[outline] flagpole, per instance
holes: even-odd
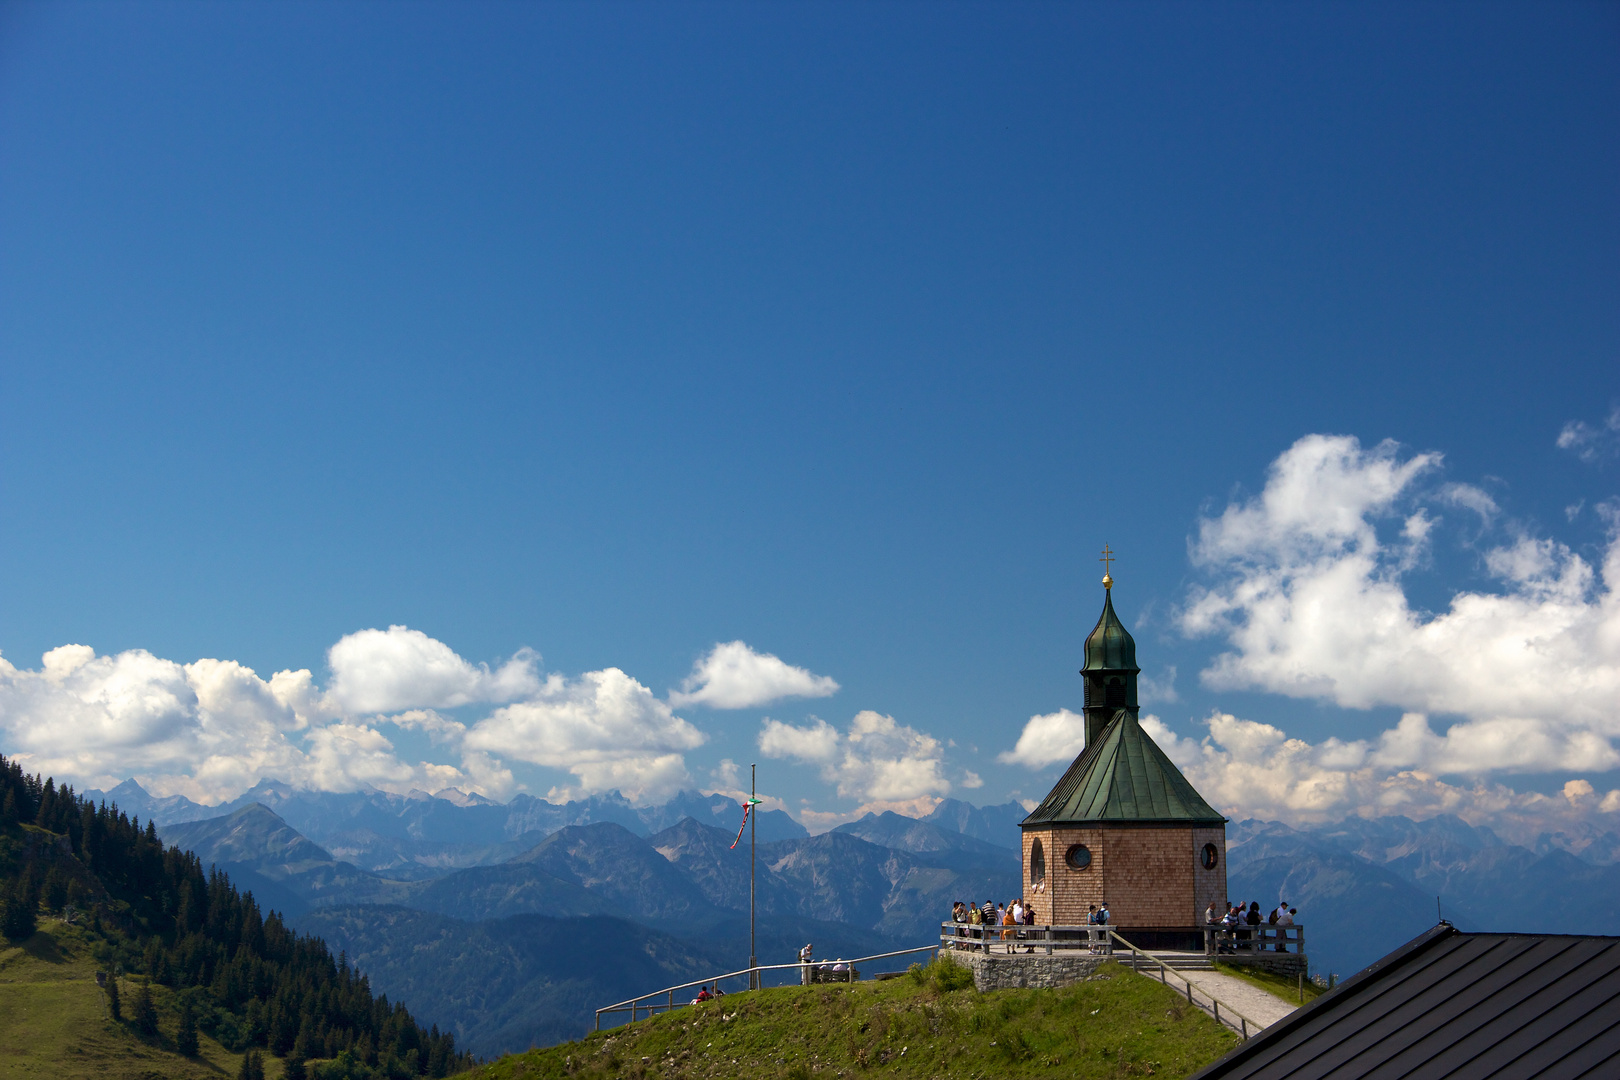
[[[750,989],[758,989],[760,980],[757,965],[755,930],[755,862],[756,854],[754,820],[755,816],[751,811],[757,800],[757,763],[751,765],[751,779],[749,824],[750,844]]]

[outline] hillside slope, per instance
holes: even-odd
[[[615,917],[569,918],[529,915],[473,922],[400,907],[358,906],[321,908],[298,919],[297,929],[321,936],[331,948],[344,951],[376,989],[454,1033],[458,1044],[487,1057],[577,1038],[591,1028],[595,1008],[667,985],[747,967],[748,926],[745,920],[718,925],[700,938],[676,937]],[[762,962],[790,962],[807,938],[822,956],[857,957],[888,951],[893,944],[872,931],[802,919],[762,919],[756,940]]]
[[[655,1080],[769,1076],[792,1080],[877,1075],[922,1079],[1063,1077],[1067,1080],[1127,1076],[1183,1077],[1226,1053],[1237,1038],[1167,988],[1111,963],[1081,984],[1058,990],[1014,990],[980,994],[959,980],[963,970],[947,961],[918,971],[918,977],[843,986],[795,987],[734,995],[551,1048],[510,1056],[471,1070],[468,1080],[545,1080],[569,1077],[593,1080],[627,1075]]]
[[[301,1064],[342,1057],[345,1078],[443,1076],[471,1062],[454,1047],[454,1037],[420,1026],[404,1007],[374,996],[364,976],[330,953],[323,941],[293,932],[277,912],[264,913],[251,893],[241,893],[225,874],[205,869],[195,854],[163,845],[150,821],[143,829],[114,806],[94,805],[0,757],[0,933],[22,949],[13,962],[38,973],[23,957],[49,964],[63,948],[37,926],[74,925],[97,969],[118,975],[141,974],[140,984],[161,1000],[181,999],[196,1028],[232,1050],[287,1059],[295,1076]],[[52,996],[49,980],[28,975],[16,995],[24,1028],[38,1022],[35,1000]],[[123,1015],[161,1045],[158,1021],[145,994],[130,999]],[[81,1053],[37,1030],[40,1053]],[[73,990],[61,1004],[69,1013],[76,1007]]]
[[[172,990],[157,984],[151,988],[158,1010],[159,1034],[154,1037],[139,1036],[130,1020],[114,1021],[108,1014],[105,995],[95,982],[94,938],[83,930],[50,918],[29,940],[13,944],[0,937],[0,1079],[44,1077],[78,1080],[151,1080],[155,1077],[195,1080],[236,1076],[244,1053],[231,1053],[204,1032],[199,1035],[199,1055],[187,1059],[176,1051],[173,1038],[179,1023]],[[125,976],[119,983],[125,1003],[134,1001],[139,981]],[[265,1062],[267,1080],[276,1080],[282,1075],[283,1061],[269,1056]]]

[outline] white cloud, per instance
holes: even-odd
[[[314,710],[308,672],[282,672],[267,682],[236,662],[204,659],[185,666],[138,649],[99,658],[89,646],[69,645],[47,652],[38,671],[19,669],[0,658],[0,733],[9,751],[28,769],[90,783],[114,782],[131,775],[174,780],[165,787],[203,798],[235,793],[264,775],[290,778],[299,772],[303,756],[286,737],[308,726]]]
[[[1085,721],[1082,715],[1063,708],[1053,713],[1032,716],[1026,723],[1013,749],[999,754],[997,760],[1004,764],[1019,764],[1031,768],[1041,768],[1057,763],[1071,761],[1083,751],[1085,742]]]
[[[1145,673],[1139,675],[1139,700],[1141,704],[1169,704],[1179,702],[1180,697],[1175,687],[1178,668],[1174,665],[1165,665],[1162,676]]]
[[[693,671],[668,698],[674,706],[701,705],[721,709],[737,709],[761,706],[787,698],[812,698],[829,696],[839,690],[839,684],[830,677],[815,675],[806,669],[789,665],[772,654],[756,652],[741,640],[716,645],[694,665]]]
[[[346,635],[329,650],[328,659],[333,678],[327,694],[338,710],[346,714],[389,712],[418,708],[450,708],[478,702],[504,703],[526,697],[539,691],[538,654],[521,648],[507,663],[492,671],[487,664],[470,664],[444,643],[400,624],[386,630],[368,629]]]
[[[1620,450],[1620,404],[1613,406],[1606,420],[1600,425],[1595,426],[1580,420],[1572,420],[1565,424],[1556,440],[1557,447],[1574,452],[1583,462],[1593,463]]]
[[[1402,815],[1420,820],[1440,814],[1454,814],[1474,824],[1488,826],[1513,843],[1530,843],[1543,833],[1565,833],[1575,848],[1617,826],[1602,815],[1620,812],[1620,790],[1599,798],[1590,782],[1579,778],[1566,783],[1561,795],[1549,796],[1482,781],[1467,785],[1448,784],[1428,772],[1389,766],[1387,748],[1401,737],[1395,730],[1374,741],[1343,742],[1334,738],[1315,745],[1293,738],[1274,726],[1215,712],[1203,722],[1209,733],[1201,739],[1180,737],[1156,718],[1144,717],[1142,725],[1214,807],[1233,817],[1279,820],[1296,824],[1327,822],[1350,815],[1371,816]],[[1407,717],[1401,728],[1422,723],[1422,718]]]
[[[839,755],[840,735],[832,725],[821,719],[812,717],[813,723],[807,727],[797,727],[768,718],[763,721],[758,743],[760,750],[767,758],[792,758],[804,762],[828,765],[836,761]]]
[[[1378,763],[1430,772],[1480,774],[1497,770],[1606,769],[1620,763],[1611,741],[1620,731],[1620,600],[1613,588],[1620,575],[1620,540],[1611,535],[1600,575],[1581,557],[1555,541],[1518,536],[1485,552],[1484,565],[1502,584],[1499,592],[1457,592],[1446,610],[1430,616],[1410,606],[1400,578],[1427,540],[1428,528],[1410,529],[1399,542],[1380,541],[1377,524],[1423,514],[1418,480],[1440,467],[1439,454],[1422,454],[1403,459],[1393,442],[1364,450],[1354,438],[1313,435],[1300,440],[1273,463],[1263,493],[1201,523],[1193,558],[1217,577],[1215,585],[1194,593],[1180,620],[1186,633],[1223,635],[1231,647],[1201,674],[1213,689],[1257,689],[1357,708],[1385,706],[1463,718],[1436,735],[1423,715],[1410,716],[1376,743]]]
[[[334,685],[323,694],[308,670],[278,672],[267,681],[236,662],[205,659],[182,665],[137,649],[101,658],[85,645],[67,645],[45,654],[38,671],[20,670],[0,657],[0,746],[27,768],[86,786],[108,787],[132,775],[157,795],[180,793],[206,803],[232,798],[263,778],[321,790],[458,788],[504,798],[517,787],[504,756],[570,771],[578,781],[562,795],[620,789],[632,797],[666,794],[689,781],[681,752],[703,743],[704,736],[617,668],[578,677],[537,676],[538,656],[526,650],[496,670],[465,662],[444,644],[403,627],[348,635],[332,648]],[[384,731],[385,726],[424,734],[453,761],[406,761]],[[503,701],[516,693],[523,696],[471,728],[435,710],[469,699]],[[410,702],[429,705],[367,718],[356,714]]]
[[[760,751],[767,757],[792,759],[820,766],[823,780],[837,785],[838,795],[868,802],[901,803],[948,794],[952,786],[943,774],[943,748],[937,739],[874,711],[864,710],[854,717],[847,733],[840,733],[831,725],[815,717],[808,727],[797,727],[767,718],[763,721],[759,741]]]
[[[454,720],[449,719],[430,709],[419,709],[377,719],[394,724],[402,729],[421,731],[428,735],[431,742],[437,745],[446,744],[460,744],[466,733],[466,725]]]
[[[682,753],[705,743],[706,737],[652,694],[646,687],[615,667],[568,679],[553,673],[528,700],[504,706],[472,727],[463,739],[466,747],[572,772],[578,781],[573,787],[553,789],[552,797],[563,798],[617,789],[633,800],[655,801],[691,784]]]

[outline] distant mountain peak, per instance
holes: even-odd
[[[460,807],[475,806],[490,806],[501,805],[495,801],[477,793],[466,793],[454,788],[446,788],[432,794],[432,798],[444,800]],[[413,790],[412,795],[419,794]]]

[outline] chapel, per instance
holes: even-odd
[[[1226,903],[1225,818],[1211,807],[1140,725],[1135,644],[1112,607],[1112,574],[1104,573],[1104,609],[1086,641],[1083,667],[1085,747],[1043,801],[1021,822],[1025,897],[1033,901],[1038,923],[1054,925],[1086,924],[1090,906],[1107,904],[1113,925],[1144,948],[1202,947],[1202,926],[1211,901],[1223,911]]]

